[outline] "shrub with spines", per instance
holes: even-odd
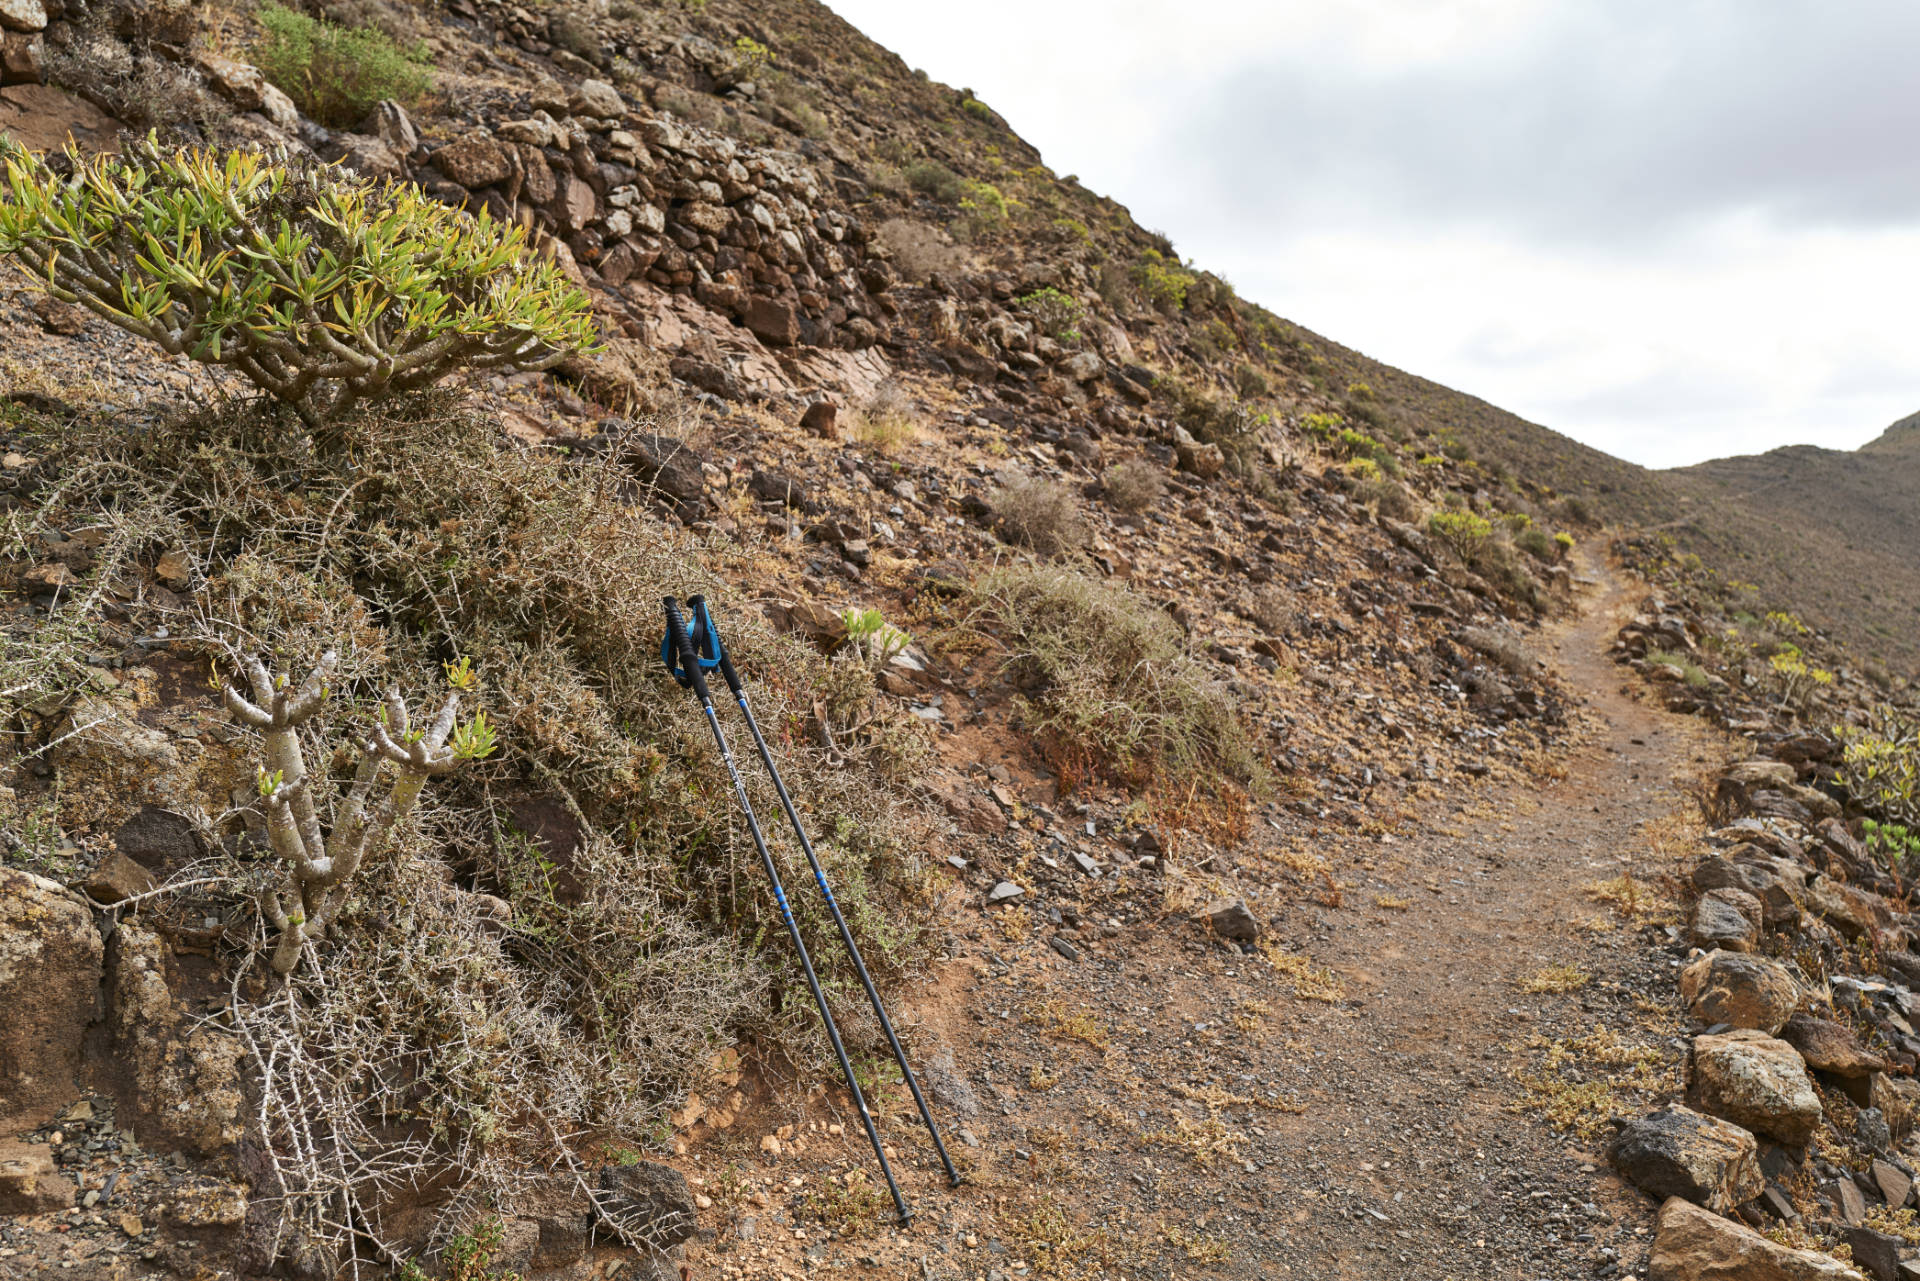
[[[529,254],[523,229],[441,205],[411,186],[376,185],[286,154],[164,150],[151,138],[123,155],[82,156],[70,149],[63,172],[10,140],[0,138],[0,252],[16,255],[55,298],[78,305],[174,354],[233,368],[317,428],[356,404],[422,388],[461,367],[543,369],[596,342],[588,299],[555,265]]]

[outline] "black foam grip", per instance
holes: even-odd
[[[710,695],[693,646],[677,601],[673,596],[664,597],[663,604],[668,632],[681,659],[681,663],[694,691],[704,704],[710,702]]]

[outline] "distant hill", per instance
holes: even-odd
[[[1329,366],[1329,383],[1365,382],[1373,389],[1385,415],[1420,436],[1455,440],[1486,467],[1504,472],[1539,498],[1576,497],[1598,518],[1621,527],[1663,531],[1728,577],[1754,583],[1770,605],[1789,608],[1869,657],[1910,673],[1920,668],[1920,412],[1901,420],[1855,452],[1794,446],[1667,471],[1650,470],[1607,454],[1478,399],[1379,362],[1303,330]]]

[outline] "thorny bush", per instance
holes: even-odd
[[[95,561],[80,586],[0,651],[0,687],[12,703],[74,697],[98,679],[86,657],[115,611],[150,609],[123,596],[164,549],[189,563],[188,605],[137,622],[151,632],[162,621],[196,662],[253,652],[299,672],[330,650],[331,713],[298,727],[322,819],[337,830],[351,797],[355,760],[333,750],[327,719],[367,725],[388,688],[428,690],[464,658],[482,678],[474,694],[498,724],[498,749],[443,778],[361,871],[311,965],[260,989],[235,981],[234,1024],[263,1070],[267,1150],[285,1214],[278,1248],[394,1259],[375,1211],[383,1185],[430,1180],[461,1190],[460,1212],[511,1197],[516,1170],[581,1168],[585,1145],[604,1138],[647,1149],[663,1142],[662,1118],[736,1035],[756,1036],[773,1063],[811,1071],[820,1055],[778,912],[739,824],[697,707],[658,670],[659,597],[699,590],[725,600],[708,566],[729,555],[651,517],[613,449],[580,461],[504,442],[485,418],[436,392],[343,418],[334,447],[322,452],[268,403],[187,414],[98,412],[56,421],[15,409],[15,439],[43,460],[27,504],[6,513],[0,558],[20,559],[43,528],[87,532]],[[763,721],[862,951],[884,981],[923,957],[918,820],[878,758],[897,719],[820,655],[743,611],[727,619],[729,645],[755,685]],[[822,904],[798,894],[792,902],[851,1040],[880,1044]],[[242,840],[240,810],[205,818],[227,844],[232,903],[244,903],[284,877],[286,864]],[[250,942],[262,958],[274,943],[262,922]],[[756,806],[775,808],[769,784],[754,781]]]

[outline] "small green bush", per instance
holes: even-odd
[[[1514,535],[1514,545],[1520,550],[1544,563],[1553,563],[1561,558],[1562,546],[1542,529],[1529,527],[1522,529]]]
[[[933,159],[922,159],[906,166],[902,174],[913,190],[945,204],[958,204],[967,189],[964,181],[948,167]]]
[[[1480,516],[1462,510],[1446,509],[1431,513],[1427,526],[1429,533],[1443,542],[1464,562],[1470,564],[1485,550],[1493,532],[1492,524]]]
[[[404,51],[384,32],[372,27],[341,27],[271,2],[256,14],[264,35],[249,53],[258,68],[307,115],[330,128],[355,127],[383,98],[409,105],[416,103],[432,81],[424,53]]]
[[[1886,865],[1904,871],[1909,861],[1920,858],[1920,832],[1899,823],[1880,823],[1869,817],[1861,821],[1867,847]]]
[[[1151,303],[1166,310],[1178,310],[1184,307],[1188,291],[1197,280],[1197,276],[1157,250],[1147,249],[1133,268],[1134,281]]]
[[[1647,653],[1647,661],[1662,666],[1673,668],[1681,673],[1683,681],[1688,687],[1697,690],[1706,688],[1710,683],[1709,673],[1697,663],[1683,654],[1657,650]]]
[[[968,97],[961,104],[962,110],[972,117],[987,123],[993,123],[995,119],[994,113],[990,107],[978,98]]]
[[[451,209],[408,187],[374,186],[329,167],[252,151],[163,153],[153,139],[121,156],[68,154],[66,175],[11,141],[0,137],[0,253],[14,253],[56,298],[81,306],[173,354],[234,368],[316,428],[355,405],[424,387],[459,367],[541,369],[596,342],[588,299],[554,265],[528,255],[524,230]]]
[[[1875,709],[1867,727],[1843,726],[1839,732],[1844,741],[1840,778],[1854,802],[1884,820],[1920,832],[1920,727],[1883,706]]]
[[[1058,342],[1069,344],[1078,342],[1081,336],[1075,327],[1083,311],[1080,301],[1054,287],[1048,286],[1033,291],[1017,299],[1018,304],[1030,315],[1041,330]]]
[[[1330,413],[1313,413],[1300,420],[1302,429],[1317,440],[1330,441],[1339,433],[1344,424],[1338,415]]]
[[[1002,228],[1009,221],[1011,201],[995,185],[986,182],[968,181],[964,183],[958,206],[961,212],[960,228],[967,236],[977,236]]]

